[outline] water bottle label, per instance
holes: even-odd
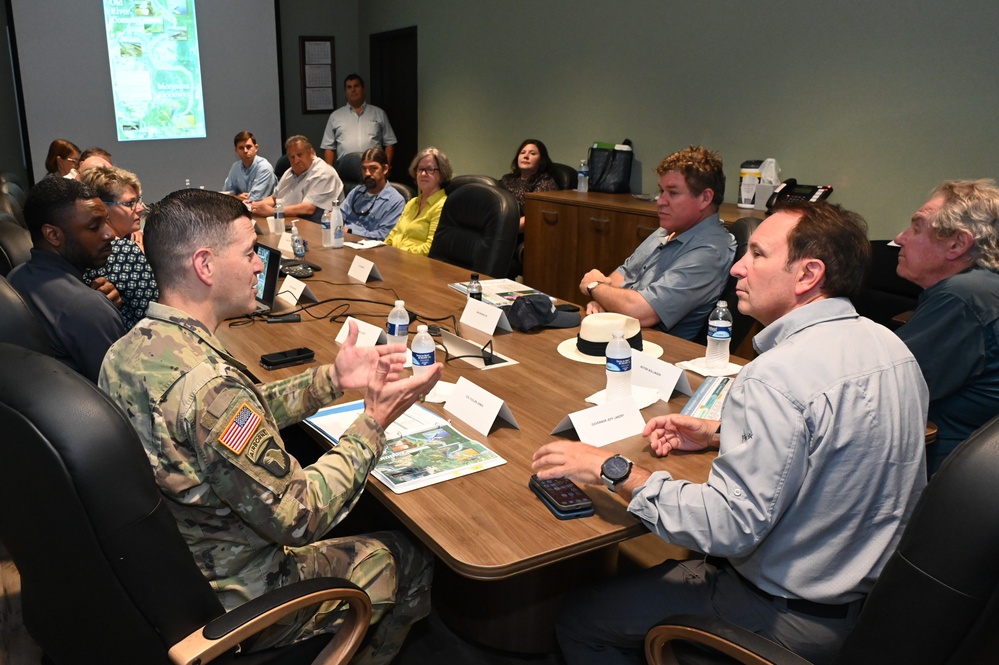
[[[387,331],[388,335],[401,337],[408,336],[408,323],[403,323],[399,324],[391,322],[387,322]]]
[[[334,229],[334,238],[342,238],[343,236],[343,227],[341,226],[336,226]]]
[[[435,362],[435,351],[423,352],[412,352],[413,364],[415,366],[420,366],[427,367],[431,365]]]
[[[732,324],[729,322],[709,322],[708,336],[715,339],[731,339],[731,328]]]
[[[606,370],[612,372],[627,372],[631,370],[632,366],[632,361],[630,357],[624,358],[606,358]]]
[[[321,221],[321,226],[323,230],[328,230],[332,227],[328,218],[323,218]]]

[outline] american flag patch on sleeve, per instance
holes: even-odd
[[[263,418],[256,413],[244,402],[239,410],[218,438],[220,443],[238,455],[242,453],[247,443],[252,437]]]

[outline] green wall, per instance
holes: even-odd
[[[729,179],[726,200],[734,203],[740,161],[776,157],[784,178],[834,186],[833,200],[866,216],[874,239],[893,236],[926,198],[928,191],[944,178],[999,177],[999,39],[999,4],[995,0],[801,3],[773,2],[624,2],[507,0],[503,2],[369,0],[357,3],[331,3],[356,7],[360,69],[367,70],[368,34],[413,25],[419,27],[420,143],[437,145],[451,157],[457,172],[503,174],[520,139],[533,136],[546,142],[555,160],[576,165],[591,141],[633,139],[637,158],[633,189],[651,192],[658,186],[652,169],[669,151],[699,142],[722,153]]]

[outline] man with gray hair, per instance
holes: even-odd
[[[274,215],[275,199],[282,199],[285,214],[290,217],[299,217],[316,222],[320,221],[324,211],[332,209],[340,199],[344,189],[343,184],[334,168],[321,159],[317,158],[315,150],[308,138],[301,135],[296,135],[286,139],[285,148],[291,167],[282,175],[274,191],[274,195],[252,204],[251,211],[254,215]]]
[[[913,215],[910,226],[894,239],[901,246],[897,269],[898,275],[924,288],[914,314],[897,332],[917,359],[930,391],[929,418],[938,428],[937,442],[927,448],[928,473],[932,474],[955,447],[999,412],[999,273],[999,188],[992,179],[946,181],[933,191],[929,200]]]

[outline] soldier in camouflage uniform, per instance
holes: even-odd
[[[404,356],[401,347],[357,348],[354,325],[333,365],[318,367],[288,379],[256,385],[243,365],[228,354],[213,332],[224,319],[253,311],[256,276],[263,267],[254,250],[253,225],[240,201],[214,192],[189,190],[172,194],[152,208],[145,230],[147,254],[161,289],[161,302],[151,303],[146,317],[110,350],[101,369],[100,386],[123,408],[139,433],[159,486],[195,559],[227,610],[290,582],[332,575],[353,581],[371,596],[377,626],[360,658],[363,662],[388,663],[395,656],[411,624],[429,613],[432,557],[394,532],[318,540],[344,518],[356,502],[385,444],[384,428],[439,379],[439,364],[427,377],[399,378]],[[342,395],[342,390],[367,388],[364,413],[347,429],[338,446],[304,469],[285,450],[278,429],[303,419]],[[307,610],[256,638],[252,649],[284,644],[336,629],[341,617],[335,602]]]

